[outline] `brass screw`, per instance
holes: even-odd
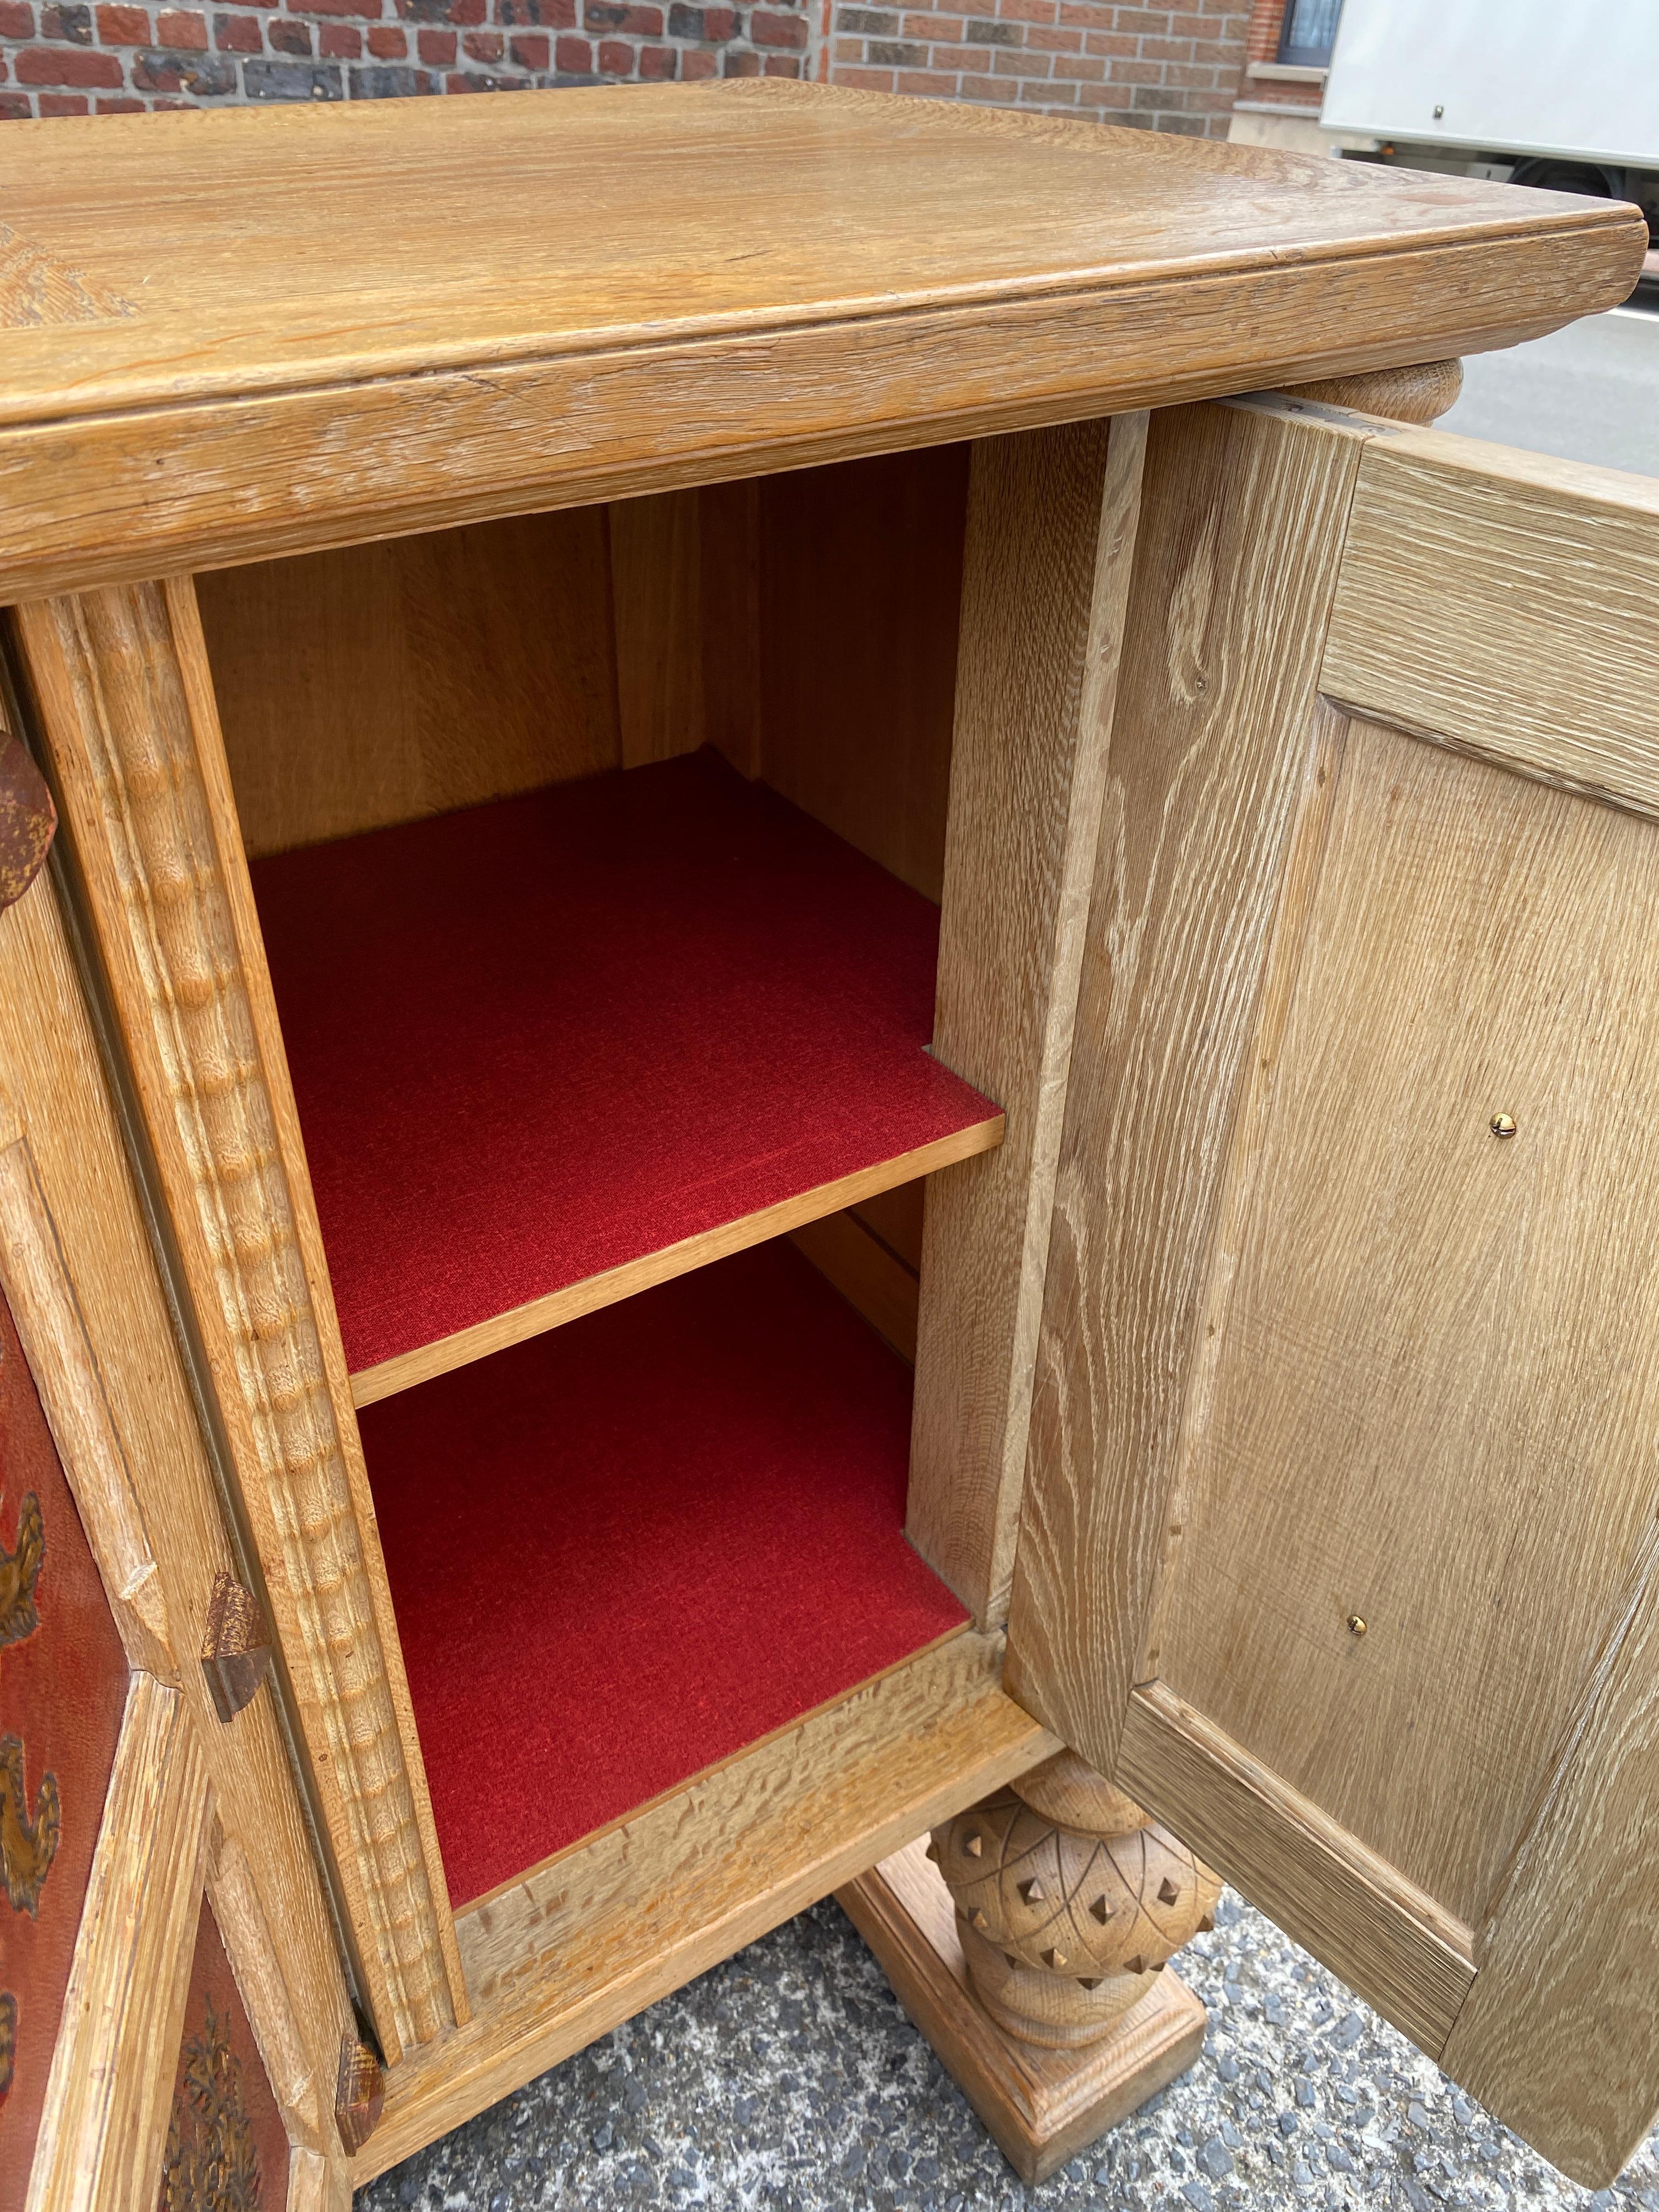
[[[1516,1124],[1513,1116],[1507,1112],[1498,1111],[1492,1115],[1489,1124],[1490,1130],[1494,1137],[1502,1139],[1511,1138],[1516,1133]]]
[[[1356,1638],[1363,1637],[1367,1632],[1367,1624],[1364,1619],[1355,1613],[1348,1616],[1346,1625],[1350,1633]]]

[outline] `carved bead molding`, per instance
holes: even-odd
[[[1200,1929],[1210,1927],[1222,1883],[1188,1849],[1072,1753],[1066,1751],[934,1832],[930,1849],[953,1896],[963,1954],[976,1997],[1000,2027],[1022,2041],[1050,2049],[1082,2049],[1102,2040],[1151,1987],[1169,1958]]]
[[[113,1002],[240,1496],[260,1559],[370,2008],[388,2057],[435,2034],[465,2006],[457,1952],[420,1763],[362,1456],[190,580],[27,604],[15,616]]]

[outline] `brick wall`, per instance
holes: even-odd
[[[689,5],[687,0],[235,0],[204,8],[141,3],[141,0],[0,0],[0,118],[130,112],[138,109],[495,90],[608,80],[658,80],[759,74],[801,75],[808,45],[809,17],[805,0],[750,0],[750,4]]]
[[[918,0],[916,6],[866,4],[866,0],[832,0],[827,74],[836,82],[872,88],[962,99],[1199,136],[1224,137],[1245,57],[1250,0],[1189,0],[1173,7],[1115,3],[1115,0],[969,0],[965,9],[951,8],[949,0]]]
[[[1117,0],[967,0],[968,14],[941,0],[875,4],[875,0],[223,0],[223,4],[172,5],[166,0],[0,0],[0,118],[286,100],[484,91],[583,82],[805,74],[852,85],[1019,106],[1197,135],[1224,135],[1244,61],[1251,0],[1188,0],[1179,8],[1117,4]]]

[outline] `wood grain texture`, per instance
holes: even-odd
[[[319,2088],[313,2057],[301,2030],[282,1964],[282,1953],[264,1913],[244,1848],[216,1821],[207,1865],[207,1887],[213,1913],[275,2099],[293,2142],[320,2152],[328,2148],[324,2132],[330,2117]]]
[[[1555,782],[1651,813],[1659,811],[1659,482],[1427,432],[1377,441],[1362,465],[1348,550],[1321,681],[1328,694],[1360,713]]]
[[[842,1211],[793,1232],[791,1241],[901,1356],[915,1364],[920,1287],[916,1275],[850,1211]]]
[[[1659,987],[1646,946],[1659,929],[1659,828],[1380,727],[1354,724],[1330,785],[1330,819],[1282,1037],[1257,1054],[1273,1097],[1243,1216],[1218,1243],[1203,1371],[1191,1400],[1167,1618],[1150,1662],[1176,1692],[1462,1922],[1478,1922],[1602,1640],[1631,1559],[1659,1507],[1650,1441],[1659,1420],[1659,1367],[1631,1324],[1659,1290],[1650,1237],[1626,1197],[1659,1176],[1659,1139],[1628,1103],[1659,1085]],[[1514,1141],[1495,1142],[1488,1122],[1503,1108],[1518,1122]]]
[[[1294,403],[1255,403],[1177,411],[1155,417],[1082,976],[1048,1265],[1010,1638],[1010,1688],[1103,1771],[1113,1771],[1182,1449],[1188,1376],[1199,1338],[1237,1096],[1252,1040],[1291,826],[1309,776],[1316,682],[1364,429],[1297,413]]]
[[[1015,2040],[997,2027],[973,1996],[950,1893],[927,1855],[927,1839],[920,1838],[835,1894],[873,1952],[909,2018],[932,2045],[1024,2181],[1038,2185],[1191,2066],[1203,2046],[1206,2008],[1173,1972],[1164,1972],[1103,2042],[1080,2051],[1048,2051]]]
[[[32,132],[0,158],[0,190],[21,233],[133,313],[29,331],[0,381],[0,493],[9,520],[0,596],[8,599],[878,451],[1476,350],[1614,303],[1630,290],[1646,242],[1638,214],[1608,204],[1194,140],[760,79],[744,85],[642,88],[621,110],[607,89],[528,95],[516,105],[340,103],[162,123],[117,116],[101,134]],[[766,237],[732,249],[727,212],[734,188],[767,204]],[[635,176],[659,217],[642,225],[613,179]],[[186,210],[193,252],[175,252]]]
[[[772,477],[760,485],[763,721],[762,775],[769,785],[936,903],[942,895],[969,456],[967,446],[948,446]]]
[[[1146,418],[1135,416],[981,444],[973,454],[933,1048],[936,1056],[1004,1106],[1009,1130],[997,1157],[967,1166],[933,1185],[926,1212],[908,1528],[915,1546],[981,1621],[1001,1616],[1012,1569],[1048,1230],[1085,921],[1140,491]]]
[[[898,1845],[1054,1751],[1055,1741],[1000,1692],[1001,1638],[963,1632],[548,1863],[459,1916],[459,1926],[474,2009],[471,2022],[392,2070],[383,2122],[353,2166],[358,2185],[831,1890]]]
[[[202,1893],[213,1797],[198,1735],[179,1693],[139,1672],[132,1679],[88,1890],[27,2199],[27,2212],[94,2212],[154,2204],[159,2185]]]
[[[1652,1910],[1653,1777],[1659,1765],[1659,1582],[1653,1528],[1572,1714],[1524,1838],[1492,1906],[1494,1923],[1481,1933],[1479,1973],[1439,2055],[1443,2068],[1571,2177],[1598,2189],[1612,2181],[1651,2127],[1659,2092],[1652,2061],[1652,1994],[1659,1968],[1659,1932]]]
[[[1432,2054],[1439,2050],[1475,1977],[1469,1929],[1285,1782],[1159,1682],[1136,1688],[1125,1715],[1115,1778],[1225,1877],[1389,2020]]]
[[[360,1948],[365,1994],[389,2051],[435,2034],[459,1999],[460,1975],[343,1363],[191,588],[186,581],[19,609],[19,634],[88,897],[89,918],[179,1253],[184,1290],[264,1577],[349,1927]]]
[[[276,1931],[300,2033],[313,2059],[332,2056],[350,2010],[340,1959],[274,1701],[260,1698],[228,1728],[216,1722],[202,1668],[193,1662],[217,1575],[234,1566],[208,1454],[70,952],[54,884],[43,878],[0,924],[0,1122],[26,1153],[33,1189],[22,1201],[51,1247],[22,1262],[8,1182],[5,1266],[21,1330],[33,1346],[61,1305],[35,1269],[61,1270],[84,1342],[64,1325],[54,1347],[39,1356],[48,1413],[70,1441],[64,1464],[119,1613],[121,1562],[141,1572],[140,1542],[153,1557],[164,1614],[165,1644],[184,1658],[178,1685],[204,1750],[221,1821],[243,1850],[266,1923]],[[102,1535],[103,1489],[118,1473],[130,1486],[137,1528],[118,1504],[124,1532]],[[96,1366],[91,1386],[80,1369],[85,1356]]]
[[[619,764],[628,768],[695,750],[706,740],[699,495],[694,489],[612,503],[607,513],[615,640],[616,688],[620,738]]]
[[[1285,396],[1427,426],[1450,410],[1459,398],[1463,380],[1462,362],[1454,359],[1419,363],[1363,375],[1329,378],[1280,388]]]
[[[515,520],[199,575],[196,587],[246,849],[253,856],[341,837],[615,767],[620,760],[603,509]]]
[[[328,2160],[315,2150],[296,2145],[291,2157],[284,2212],[350,2212],[351,2190],[349,2171],[343,2159]]]
[[[948,1136],[665,1247],[357,1372],[349,1377],[353,1401],[359,1408],[641,1291],[835,1212],[861,1198],[995,1149],[1003,1140],[1005,1119],[1000,1114]]]
[[[0,1152],[0,1280],[112,1607],[129,1661],[169,1683],[177,1682],[177,1656],[170,1644],[166,1603],[150,1543],[85,1325],[64,1264],[26,1139],[20,1135]]]

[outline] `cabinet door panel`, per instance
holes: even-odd
[[[1569,2172],[1604,2180],[1639,2140],[1659,2093],[1645,2013],[1659,1959],[1651,1915],[1608,1916],[1597,1896],[1632,1896],[1632,1855],[1654,1875],[1650,1704],[1634,1668],[1659,1566],[1659,1351],[1645,1322],[1659,1285],[1659,1125],[1645,1109],[1659,1074],[1659,509],[1645,483],[1374,424],[1351,477],[1328,477],[1322,522],[1344,548],[1334,595],[1299,613],[1322,629],[1318,697],[1269,727],[1239,680],[1250,659],[1284,649],[1272,634],[1194,663],[1221,710],[1206,740],[1162,676],[1113,734],[1126,817],[1176,756],[1200,790],[1225,787],[1203,751],[1266,750],[1297,790],[1291,834],[1255,848],[1259,963],[1220,976],[1192,919],[1156,1001],[1126,998],[1125,852],[1103,848],[1068,1107],[1011,1637],[1011,1674],[1033,1710],[1142,1798]],[[1098,1102],[1139,1072],[1167,1103],[1130,1146]],[[1238,824],[1213,806],[1190,821],[1182,858],[1200,891]],[[1258,408],[1253,419],[1284,456],[1342,428]],[[1145,503],[1136,593],[1170,524],[1152,482]],[[1156,1265],[1177,1238],[1194,1255],[1189,1279]],[[1212,1040],[1231,1021],[1249,1042],[1224,1066]],[[1158,1423],[1129,1416],[1155,1390]]]

